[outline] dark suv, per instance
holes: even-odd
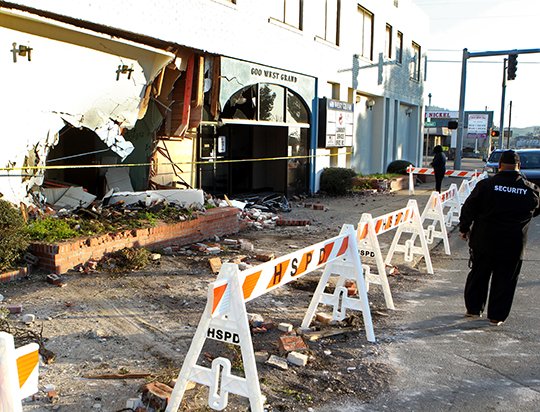
[[[519,154],[521,163],[521,173],[530,181],[540,186],[540,149],[521,149],[515,151]],[[498,170],[498,165],[501,155],[505,151],[498,149],[491,153],[484,167],[484,171],[487,171],[489,175],[495,174]]]

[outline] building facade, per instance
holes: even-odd
[[[240,0],[156,0],[143,2],[94,0],[85,3],[53,0],[20,0],[12,3],[0,2],[0,7],[23,14],[29,19],[33,16],[92,31],[108,38],[122,38],[175,55],[176,60],[160,67],[133,100],[146,110],[138,111],[136,124],[121,123],[123,137],[135,147],[122,161],[140,165],[151,163],[147,171],[143,166],[130,168],[130,177],[136,190],[146,185],[202,188],[210,192],[231,194],[267,190],[289,194],[317,191],[320,172],[328,166],[352,167],[360,173],[384,172],[391,160],[404,159],[419,164],[422,156],[423,97],[428,18],[409,0],[280,0],[266,1]],[[70,156],[61,128],[56,158]],[[132,64],[118,64],[121,76],[129,76]],[[19,36],[19,43],[31,47],[36,38]],[[80,65],[91,68],[91,61],[79,61]],[[90,144],[79,149],[91,152],[94,147]],[[114,159],[99,159],[104,164]],[[58,179],[69,180],[64,173]]]

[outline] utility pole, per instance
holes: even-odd
[[[505,104],[506,79],[507,63],[508,59],[504,57],[503,64],[503,76],[501,100],[500,121],[500,129],[499,127],[500,132],[498,142],[498,148],[503,149],[504,124]]]
[[[461,160],[463,144],[464,114],[466,84],[467,62],[469,58],[508,55],[514,55],[534,53],[540,53],[540,49],[521,49],[478,52],[468,52],[467,48],[463,49],[460,95],[459,106],[459,120],[458,120],[456,156],[454,162],[454,169],[459,170],[461,167]],[[500,136],[499,141],[502,145],[502,140]],[[512,77],[515,78],[515,72]]]
[[[510,101],[509,110],[509,119],[508,130],[507,145],[506,149],[510,149],[510,143],[511,129],[511,125],[512,107],[512,101]]]

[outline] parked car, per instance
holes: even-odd
[[[540,186],[540,149],[521,149],[515,151],[519,154],[521,163],[521,173],[530,181]],[[498,169],[498,165],[501,155],[505,151],[499,149],[493,151],[490,155],[483,169],[490,175],[497,173]]]

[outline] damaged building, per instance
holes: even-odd
[[[0,1],[0,40],[10,50],[0,54],[0,65],[9,80],[1,108],[5,121],[0,134],[5,149],[0,154],[0,193],[13,203],[59,200],[68,193],[81,203],[110,193],[170,189],[198,189],[217,195],[238,195],[251,192],[277,192],[288,196],[318,191],[320,172],[327,166],[350,167],[361,173],[383,172],[390,161],[403,158],[418,164],[422,153],[423,84],[421,44],[426,37],[420,25],[413,23],[410,16],[426,20],[409,1],[361,2],[338,0],[305,2],[300,0],[265,3],[264,7],[250,2],[227,0],[158,1],[143,4],[122,0],[114,2],[95,0],[76,5],[69,1],[23,0],[11,2]]]

